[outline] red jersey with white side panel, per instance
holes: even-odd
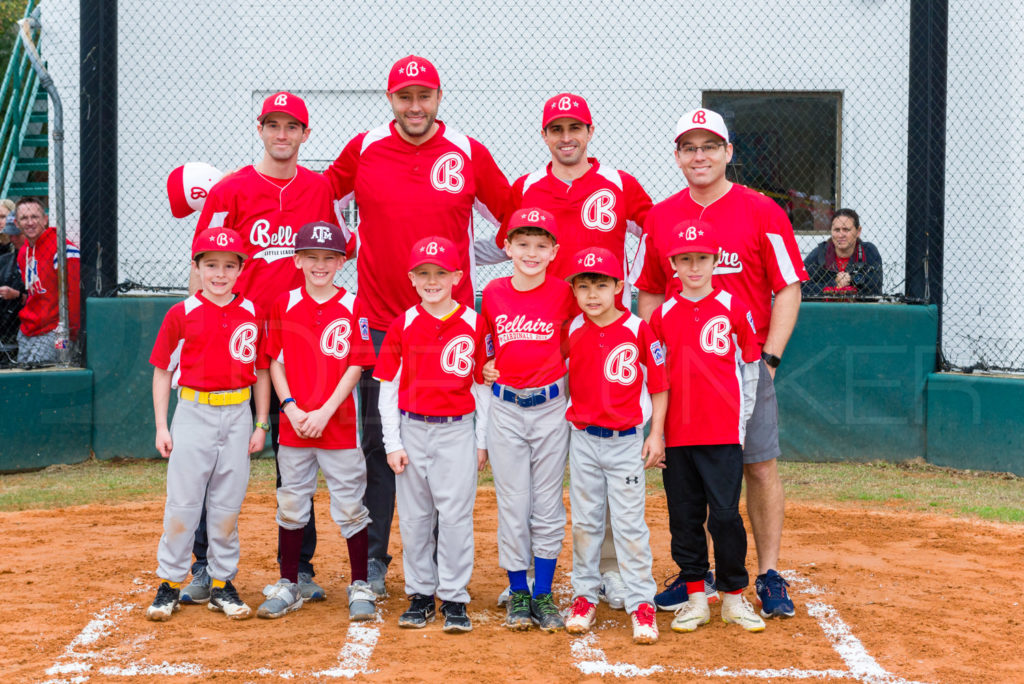
[[[703,220],[715,226],[715,236],[720,245],[720,260],[714,272],[713,284],[739,297],[751,307],[759,343],[763,345],[769,329],[773,294],[790,284],[806,281],[808,277],[789,221],[782,209],[771,199],[745,186],[734,184],[727,193],[705,208],[691,198],[688,188],[655,205],[648,214],[645,226],[646,233],[637,258],[643,265],[635,286],[644,291],[668,296],[680,290],[680,282],[665,253],[668,239],[673,229],[686,219]]]
[[[565,360],[567,325],[576,304],[571,288],[565,281],[546,276],[542,285],[527,291],[515,290],[509,277],[492,280],[483,291],[481,312],[487,324],[488,346],[492,346],[496,367],[500,374],[497,383],[519,389],[540,387],[554,383],[566,374]]]
[[[696,303],[676,294],[671,296],[652,315],[651,328],[661,342],[665,353],[670,390],[665,427],[665,446],[739,444],[743,409],[741,362],[754,362],[760,359],[760,345],[750,309],[738,297],[718,288]]]
[[[651,418],[652,406],[650,395],[669,390],[664,359],[660,343],[647,323],[629,312],[624,312],[617,320],[606,326],[598,326],[582,313],[571,322],[569,333],[568,382],[569,405],[565,417],[579,429],[592,425],[617,430],[623,430],[644,425]]]
[[[269,365],[265,354],[264,323],[262,314],[252,301],[238,294],[225,307],[209,302],[200,291],[171,307],[164,319],[157,336],[150,358],[150,364],[172,373],[172,387],[181,386],[204,392],[235,390],[253,385],[256,381],[255,369],[265,369]]]
[[[50,226],[39,235],[34,246],[25,241],[17,255],[17,263],[25,286],[27,297],[26,302],[19,312],[20,330],[24,336],[37,336],[56,329],[59,319],[58,260],[57,249],[57,228]],[[75,339],[79,330],[80,318],[80,251],[77,245],[67,239],[66,244],[69,328],[70,338]]]
[[[465,276],[453,290],[454,299],[472,308],[474,299],[472,244],[474,208],[497,225],[503,217],[509,190],[508,182],[484,145],[438,122],[439,130],[422,145],[412,145],[397,133],[393,122],[354,137],[325,173],[341,208],[354,199],[359,211],[358,241],[358,292],[373,328],[386,331],[395,318],[420,301],[414,289],[409,284],[405,260],[393,256],[406,255],[420,238],[433,235],[451,239],[457,247]]]
[[[374,378],[380,381],[392,382],[398,379],[398,405],[401,410],[432,416],[459,416],[473,413],[477,405],[471,392],[474,382],[483,384],[482,367],[487,360],[484,319],[472,309],[461,304],[456,310],[443,319],[436,318],[419,305],[411,308],[393,322],[384,339],[374,371]]]
[[[547,276],[564,279],[572,270],[571,258],[581,249],[597,246],[609,249],[623,265],[623,273],[629,273],[624,247],[627,232],[638,236],[642,235],[645,220],[653,201],[633,176],[620,170],[601,166],[596,158],[588,158],[592,168],[569,184],[552,175],[550,162],[545,168],[519,178],[512,185],[509,216],[516,209],[523,207],[540,207],[552,213],[555,217],[559,232],[559,252],[548,267]],[[496,237],[497,247],[503,248],[508,226],[506,220]]]
[[[350,366],[373,367],[375,358],[366,318],[360,316],[354,295],[341,288],[335,297],[321,304],[309,296],[302,287],[283,294],[275,301],[267,320],[268,335],[267,356],[283,364],[291,395],[299,409],[308,412],[318,409],[327,401]],[[355,395],[358,391],[354,390],[339,406],[319,439],[305,439],[297,435],[286,415],[282,413],[280,423],[280,443],[287,446],[332,449],[351,449],[359,446],[357,430],[358,413]]]
[[[327,221],[338,224],[340,220],[334,213],[329,186],[322,176],[300,166],[292,180],[276,179],[261,174],[251,165],[223,178],[211,188],[198,221],[195,236],[207,228],[224,226],[235,230],[242,239],[247,258],[237,283],[237,289],[266,312],[280,294],[304,284],[303,274],[293,261],[295,239],[300,227],[314,221]]]

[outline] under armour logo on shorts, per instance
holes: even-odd
[[[631,484],[635,485],[639,483],[639,476],[626,476],[625,479],[626,485]]]

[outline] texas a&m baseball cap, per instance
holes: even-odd
[[[438,73],[433,64],[425,58],[413,55],[409,55],[397,61],[392,67],[389,74],[387,88],[387,93],[393,93],[407,86],[418,85],[433,89],[440,89],[440,83]]]
[[[456,245],[450,240],[444,237],[432,236],[420,240],[414,244],[410,254],[409,269],[411,271],[424,264],[434,264],[450,272],[461,270]]]
[[[592,125],[591,114],[586,100],[581,96],[569,93],[561,93],[550,98],[545,104],[542,119],[542,129],[547,127],[552,120],[563,117],[575,119],[587,125]]]
[[[277,112],[288,114],[296,119],[304,126],[308,127],[308,112],[305,102],[298,96],[286,91],[282,91],[269,96],[265,100],[258,120],[261,124],[267,115]]]
[[[297,234],[294,248],[296,252],[308,249],[317,249],[337,252],[346,255],[346,238],[342,229],[338,226],[332,223],[324,221],[315,221],[303,225]]]

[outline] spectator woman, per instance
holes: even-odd
[[[831,225],[831,238],[821,243],[803,260],[810,279],[803,284],[803,297],[815,297],[839,295],[844,297],[877,296],[882,293],[883,269],[881,257],[875,245],[860,240],[861,226],[857,212],[846,207],[835,211]]]

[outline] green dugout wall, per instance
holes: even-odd
[[[780,411],[780,438],[784,459],[814,461],[901,461],[921,457],[937,465],[1012,472],[1024,476],[1024,432],[1019,407],[1024,406],[1024,378],[1003,378],[934,373],[937,318],[935,307],[881,304],[805,303],[778,375],[777,389]],[[150,391],[152,372],[147,360],[164,313],[179,299],[158,297],[88,298],[90,337],[86,370],[25,372],[0,371],[0,407],[4,408],[0,437],[0,471],[26,470],[87,459],[91,451],[100,459],[156,457]]]

